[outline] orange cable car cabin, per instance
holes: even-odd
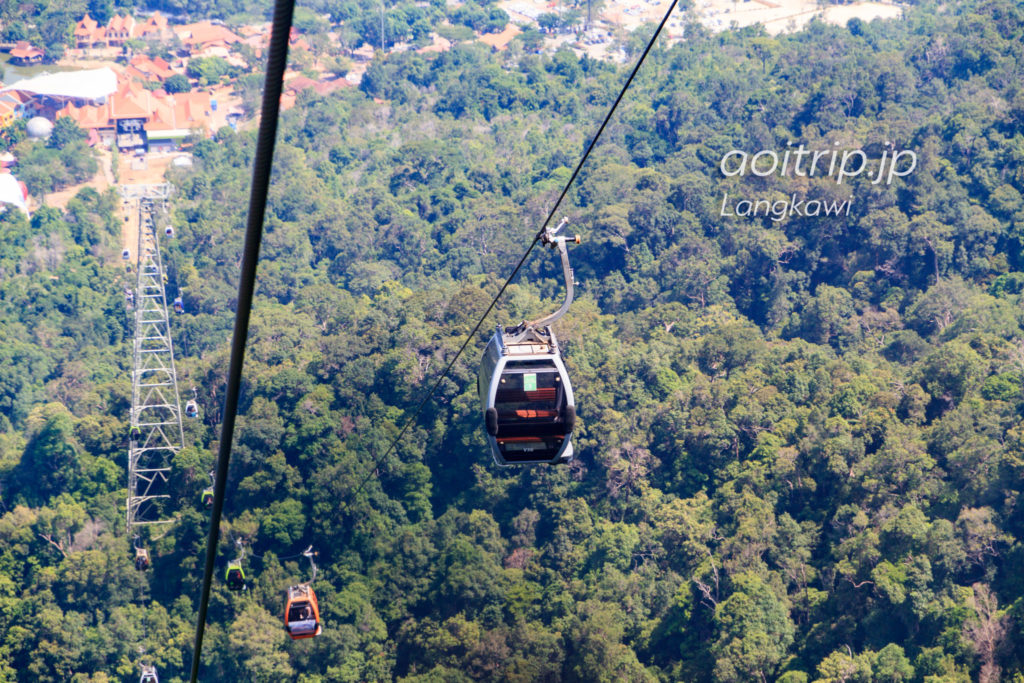
[[[312,638],[320,634],[322,630],[317,600],[314,590],[307,583],[289,587],[288,591],[284,617],[285,628],[292,639]]]

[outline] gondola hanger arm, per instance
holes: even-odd
[[[566,244],[570,242],[577,244],[581,243],[580,235],[576,234],[571,237],[557,234],[568,224],[568,218],[563,218],[555,229],[545,228],[541,237],[542,243],[558,250],[561,260],[566,289],[566,296],[560,308],[546,316],[523,324],[523,329],[540,329],[548,326],[563,316],[568,310],[573,300],[575,280],[573,271],[569,263]]]

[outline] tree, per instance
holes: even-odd
[[[182,74],[174,74],[164,81],[163,86],[164,90],[170,94],[187,92],[191,91],[191,84],[186,76]]]
[[[998,609],[996,597],[986,584],[976,583],[971,586],[972,594],[967,603],[974,612],[974,617],[964,622],[963,631],[964,638],[975,650],[981,662],[981,668],[978,680],[982,683],[990,683],[1000,679],[1000,668],[997,663],[1000,649],[1007,632],[1008,617]]]
[[[795,630],[786,605],[762,579],[750,572],[731,577],[735,587],[734,592],[714,609],[718,636],[712,648],[715,658],[715,678],[722,681],[736,681],[765,680],[775,675],[793,640]]]
[[[220,82],[222,78],[230,74],[234,69],[225,59],[215,56],[190,59],[186,69],[187,77],[197,80],[200,86],[205,86],[214,84]]]
[[[47,143],[49,147],[62,150],[71,143],[78,141],[84,141],[87,136],[86,132],[82,130],[75,120],[67,116],[57,117],[53,129]]]

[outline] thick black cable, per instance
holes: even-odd
[[[279,109],[295,0],[276,0],[273,19],[259,129],[254,163],[248,215],[238,291],[238,297],[217,466],[203,583],[197,620],[190,681],[197,682],[206,618],[219,537],[219,530],[227,479],[253,295],[279,114]]]
[[[477,333],[485,320],[520,270],[534,247],[541,238],[576,179],[643,63],[648,55],[675,8],[679,0],[672,0],[666,13],[650,39],[596,133],[589,144],[544,222],[523,255],[453,357],[429,391],[420,402],[414,412],[405,422],[401,430],[382,455],[375,459],[372,466],[353,494],[352,499],[360,492],[380,465],[395,448],[408,429],[418,417],[425,405],[435,394],[441,383]]]

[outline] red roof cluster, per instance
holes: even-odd
[[[114,15],[105,26],[100,26],[97,21],[87,14],[75,25],[74,36],[78,48],[101,46],[121,45],[126,40],[134,38],[158,38],[170,36],[167,19],[157,11],[142,23],[138,23],[135,18],[128,14],[122,15]]]
[[[76,106],[70,103],[57,112],[56,116],[71,116],[84,130],[114,129],[117,119],[144,119],[144,127],[146,131],[176,130],[196,128],[211,129],[211,95],[207,92],[194,92],[169,95],[161,91],[149,91],[133,82],[125,82],[104,104],[96,106]]]

